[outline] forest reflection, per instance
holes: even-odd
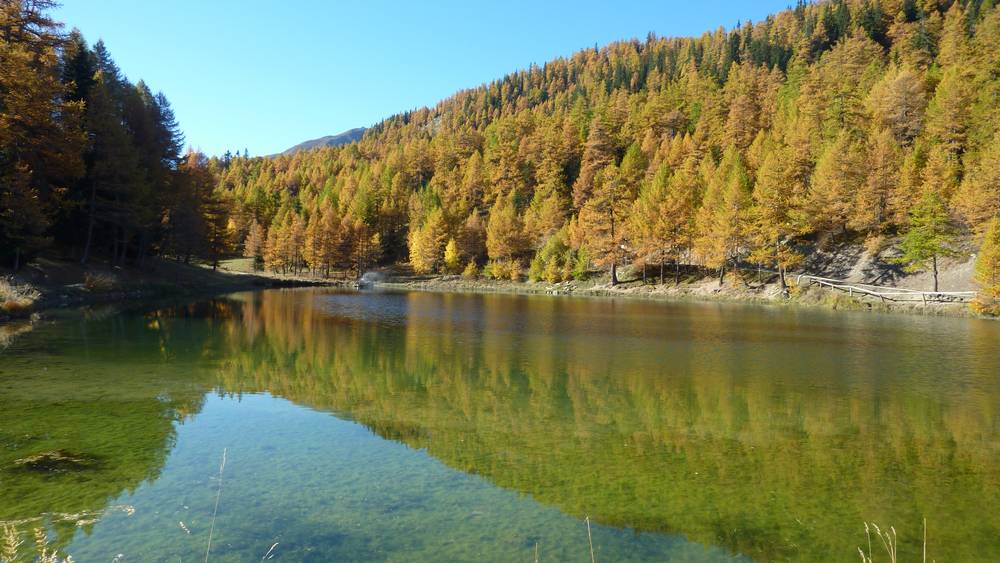
[[[218,357],[218,389],[233,394],[262,391],[363,423],[379,435],[424,450],[446,464],[579,516],[612,526],[677,533],[759,559],[822,559],[824,554],[849,552],[862,541],[864,520],[896,526],[902,549],[915,548],[925,516],[938,552],[952,559],[1000,557],[994,537],[1000,526],[1000,481],[996,368],[997,330],[991,323],[898,317],[856,316],[721,306],[419,293],[374,295],[272,290],[149,315],[168,352],[179,323],[210,319],[212,328],[198,341],[205,354]]]

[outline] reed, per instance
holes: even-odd
[[[278,542],[274,542],[269,549],[262,557],[260,561],[262,563],[266,560],[270,560],[274,557],[273,553],[275,549],[279,544]]]
[[[596,563],[595,553],[593,545],[591,529],[589,515],[585,519],[585,521],[587,526],[588,540],[590,552],[591,562]]]
[[[223,482],[223,476],[226,463],[227,453],[227,448],[224,448],[219,469],[217,494],[214,507],[207,544],[204,561],[207,563],[209,559],[212,543],[218,508],[221,497]]]
[[[872,529],[875,533],[875,536],[882,545],[890,563],[898,563],[898,537],[896,531],[892,525],[886,530],[881,529],[875,522],[864,522],[868,548],[867,554],[861,547],[857,547],[862,563],[874,563],[872,545]],[[922,557],[923,563],[927,563],[927,523],[925,518],[923,521],[923,534]]]

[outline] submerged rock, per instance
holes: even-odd
[[[43,473],[60,473],[90,469],[97,465],[97,460],[88,457],[63,450],[56,450],[25,457],[14,461],[12,465],[25,471]]]

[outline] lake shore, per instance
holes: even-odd
[[[819,308],[845,311],[870,311],[956,317],[971,317],[976,316],[965,303],[921,303],[884,301],[868,296],[849,296],[845,293],[815,286],[796,286],[793,276],[789,276],[789,296],[784,296],[779,284],[772,280],[756,281],[748,271],[744,279],[730,275],[721,287],[716,277],[686,276],[676,285],[668,278],[667,283],[644,282],[640,279],[625,281],[612,287],[606,275],[580,281],[575,280],[557,283],[466,278],[455,275],[426,276],[406,275],[390,275],[376,286],[385,289],[458,293],[494,293],[669,301],[729,302]]]
[[[28,319],[36,319],[56,310],[107,304],[127,305],[174,297],[203,297],[240,291],[289,287],[328,286],[341,286],[342,281],[217,270],[201,266],[184,264],[166,260],[155,260],[145,268],[94,266],[84,268],[73,262],[54,260],[40,260],[32,264],[4,283],[9,295],[0,300],[0,324]]]

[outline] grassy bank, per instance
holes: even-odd
[[[107,303],[135,303],[153,299],[178,296],[200,296],[255,289],[317,285],[333,285],[338,282],[307,278],[246,273],[184,264],[166,260],[152,260],[144,267],[112,267],[106,264],[96,263],[84,267],[75,262],[43,258],[33,262],[16,273],[0,270],[0,323],[37,316],[49,310]]]

